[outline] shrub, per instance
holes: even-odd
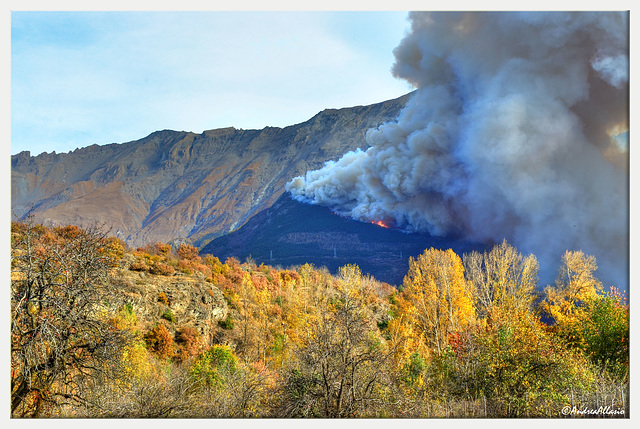
[[[170,309],[167,309],[162,315],[161,317],[166,320],[172,323],[175,323],[175,318],[173,314]]]
[[[154,326],[145,336],[145,341],[148,349],[155,353],[162,358],[168,358],[173,356],[173,338],[165,326],[159,323]]]
[[[200,335],[197,329],[191,326],[183,326],[178,330],[175,341],[177,346],[176,356],[179,360],[184,361],[198,354],[201,348]]]
[[[623,380],[628,377],[629,359],[629,306],[625,305],[621,296],[616,288],[609,293],[599,296],[588,304],[589,312],[588,318],[580,325],[580,335],[584,340],[584,350],[593,363],[607,370],[617,378]]]
[[[455,352],[439,355],[431,367],[429,377],[430,389],[445,392],[449,395],[461,397],[469,393],[476,397],[486,397],[491,404],[491,414],[503,417],[518,417],[544,415],[550,407],[559,409],[568,402],[567,392],[576,392],[589,390],[593,375],[587,361],[581,354],[568,349],[556,338],[549,335],[539,321],[529,313],[502,312],[501,308],[492,310],[492,324],[474,326],[469,335],[461,335],[454,340]]]
[[[110,323],[117,329],[121,330],[128,329],[133,329],[137,323],[137,316],[136,316],[133,308],[133,304],[129,303],[126,303],[115,316],[110,319]]]
[[[197,383],[203,386],[217,388],[222,387],[226,382],[227,377],[237,371],[238,358],[228,346],[224,345],[214,345],[207,351],[199,355],[195,360],[190,370],[190,374]]]
[[[228,313],[226,318],[224,320],[218,321],[219,326],[226,330],[232,330],[234,326],[234,322],[232,318],[231,313]]]
[[[219,259],[219,258],[213,256],[209,254],[207,254],[206,256],[205,254],[203,261],[205,264],[213,267],[214,266],[218,266],[222,265]]]
[[[417,352],[413,352],[406,363],[404,364],[402,374],[403,372],[403,381],[411,386],[416,385],[421,385],[423,378],[423,373],[427,366],[425,361],[423,357]]]
[[[134,315],[134,308],[132,303],[128,302],[123,306],[123,310],[126,314],[130,315]]]
[[[170,252],[171,251],[171,247],[170,245],[165,243],[158,242],[153,245],[153,247],[156,252],[156,254],[167,256]]]
[[[300,277],[298,273],[294,271],[288,270],[284,270],[280,272],[280,276],[283,283],[287,284],[292,282],[296,282],[296,283],[300,281]]]
[[[192,262],[185,260],[181,260],[177,262],[177,267],[178,271],[183,273],[187,275],[189,275],[193,274]]]
[[[149,267],[148,266],[145,262],[141,260],[137,260],[131,264],[130,270],[133,271],[149,271]]]
[[[186,244],[181,244],[177,250],[177,254],[180,259],[191,261],[200,262],[201,260],[198,249],[193,246]]]
[[[160,275],[171,276],[175,274],[175,268],[170,265],[160,262],[155,262],[149,271],[153,274]]]
[[[160,292],[158,296],[158,301],[163,303],[168,306],[169,305],[169,300],[167,296],[164,292]]]
[[[257,273],[251,273],[250,276],[252,282],[256,290],[260,290],[268,287],[269,286],[269,282],[268,281],[264,275],[260,275]]]
[[[243,277],[243,273],[240,267],[236,266],[235,268],[234,266],[226,276],[229,282],[233,285],[240,285],[242,282]]]
[[[212,273],[211,269],[208,265],[200,263],[193,262],[191,265],[193,270],[201,273],[206,277],[210,277]]]

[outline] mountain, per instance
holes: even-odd
[[[12,156],[11,203],[14,214],[20,218],[31,209],[39,221],[49,225],[70,224],[88,226],[96,222],[111,228],[111,232],[134,247],[153,242],[189,241],[195,246],[239,228],[253,215],[271,206],[284,191],[284,186],[291,178],[322,166],[326,161],[338,158],[347,151],[367,147],[365,132],[396,118],[411,94],[407,94],[400,98],[372,105],[338,109],[326,109],[304,123],[283,128],[267,127],[261,130],[226,128],[207,131],[200,134],[182,131],[159,130],[140,140],[119,144],[93,145],[67,153],[44,153],[34,157],[25,151]]]
[[[440,238],[424,234],[413,234],[339,216],[326,207],[306,204],[293,200],[286,192],[270,207],[258,213],[237,230],[213,240],[201,249],[201,254],[211,254],[223,261],[230,257],[235,257],[241,261],[250,256],[255,262],[275,266],[287,267],[308,262],[318,267],[325,266],[334,274],[341,265],[356,263],[363,272],[373,275],[376,279],[395,285],[400,285],[407,271],[409,255],[415,257],[427,248],[452,249],[461,255],[472,250],[485,251],[485,246],[459,240],[453,237]]]

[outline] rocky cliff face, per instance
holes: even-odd
[[[218,322],[225,319],[229,311],[223,294],[216,286],[196,276],[171,276],[153,275],[149,273],[130,271],[126,268],[119,271],[113,280],[120,291],[124,300],[129,303],[145,330],[149,330],[159,321],[163,320],[163,315],[169,311],[175,319],[171,324],[172,329],[183,326],[190,326],[196,329],[206,344],[212,344],[219,329]]]
[[[349,150],[366,147],[365,132],[395,118],[408,100],[407,96],[374,105],[323,111],[304,123],[282,128],[267,127],[261,130],[246,130],[229,128],[206,131],[200,134],[164,130],[156,132],[138,141],[100,146],[95,145],[62,154],[46,153],[33,157],[26,151],[12,157],[12,209],[18,217],[32,209],[37,219],[48,224],[71,224],[87,226],[97,222],[111,228],[111,232],[134,246],[156,241],[169,242],[173,240],[189,241],[197,245],[241,227],[252,215],[270,206],[284,191],[285,183],[296,176],[319,167],[328,160],[336,159]]]

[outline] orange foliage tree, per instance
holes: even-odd
[[[82,404],[87,399],[81,388],[83,381],[99,374],[108,374],[112,366],[118,361],[127,340],[126,332],[115,328],[110,321],[119,301],[117,292],[109,282],[108,270],[118,264],[117,242],[109,239],[97,228],[80,229],[74,226],[51,229],[35,224],[30,216],[25,223],[12,223],[12,268],[10,305],[11,311],[11,411],[14,416],[39,416],[46,406],[54,407],[61,403]]]

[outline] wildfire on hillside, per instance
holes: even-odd
[[[374,221],[370,222],[381,227],[386,228],[390,228],[390,224],[387,223],[381,220],[377,220],[379,221]]]

